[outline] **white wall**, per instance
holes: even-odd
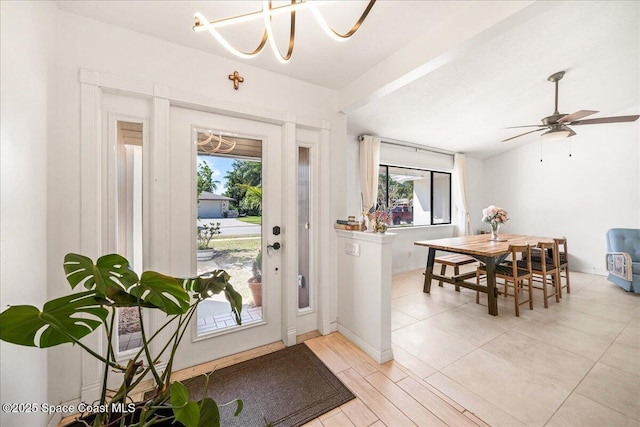
[[[484,205],[495,204],[508,210],[510,220],[501,230],[515,233],[558,237],[567,236],[572,269],[589,273],[604,274],[605,234],[608,229],[614,227],[640,228],[640,194],[639,179],[640,169],[639,144],[640,126],[638,122],[621,124],[576,126],[577,135],[569,140],[542,142],[542,163],[540,142],[534,142],[484,161]],[[638,114],[636,108],[618,114]]]
[[[41,307],[47,296],[47,243],[47,218],[45,209],[47,200],[47,147],[55,133],[55,108],[50,101],[55,87],[56,5],[52,2],[37,4],[33,2],[0,2],[1,29],[0,44],[1,61],[0,128],[1,185],[0,190],[0,233],[2,237],[0,247],[0,307],[4,308],[10,304],[30,304]],[[0,342],[0,394],[2,403],[47,403],[47,351]],[[48,419],[44,413],[26,414],[6,413],[0,413],[0,426],[45,425]]]
[[[392,249],[392,270],[394,274],[419,269],[424,269],[426,265],[428,247],[414,245],[415,241],[454,237],[454,225],[435,225],[437,226],[409,227],[394,228],[389,231],[396,234]]]
[[[390,252],[395,235],[391,232],[386,234],[354,232],[336,230],[339,274],[337,288],[341,304],[338,308],[338,330],[373,358],[377,363],[385,363],[393,358],[391,343],[391,291],[392,277]]]

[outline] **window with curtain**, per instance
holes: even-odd
[[[391,214],[393,227],[445,224],[451,224],[451,174],[446,172],[438,172],[424,169],[400,167],[381,164],[379,168],[378,194],[377,203],[378,209],[388,209]]]

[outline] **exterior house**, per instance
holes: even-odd
[[[205,191],[203,191],[198,199],[198,218],[221,218],[225,217],[225,213],[229,214],[229,202],[235,199]]]
[[[146,192],[143,196],[145,267],[181,277],[192,273],[195,257],[194,232],[199,209],[195,188],[195,151],[189,138],[191,126],[209,126],[268,141],[264,159],[264,245],[282,242],[283,248],[264,257],[263,279],[274,283],[268,330],[251,329],[190,342],[176,357],[178,369],[279,340],[290,346],[298,336],[315,330],[324,335],[339,330],[339,310],[350,310],[338,296],[339,262],[349,256],[332,228],[336,220],[361,212],[358,136],[365,130],[349,126],[350,114],[360,110],[373,124],[384,120],[369,103],[391,94],[403,98],[387,104],[417,107],[451,95],[445,113],[459,121],[453,126],[422,127],[424,117],[411,121],[395,120],[385,125],[401,134],[411,127],[423,134],[425,146],[434,132],[444,130],[453,145],[459,129],[471,125],[480,132],[485,125],[463,110],[465,101],[493,99],[492,88],[480,87],[471,97],[458,89],[476,79],[461,78],[458,85],[432,85],[429,97],[417,98],[405,82],[420,73],[459,75],[445,68],[448,59],[466,51],[459,60],[474,71],[480,55],[497,62],[498,55],[515,66],[532,55],[543,77],[559,69],[579,68],[579,55],[568,55],[560,62],[546,63],[547,54],[529,55],[527,47],[515,44],[474,55],[475,39],[488,43],[497,30],[507,35],[523,24],[532,40],[541,22],[560,20],[585,9],[618,23],[625,16],[638,20],[638,2],[531,2],[444,2],[474,9],[414,30],[413,38],[355,81],[328,88],[243,61],[206,52],[65,10],[63,2],[1,1],[0,6],[1,99],[0,242],[0,307],[18,303],[38,305],[69,290],[60,263],[67,252],[78,252],[94,258],[115,250],[118,204],[113,198],[115,148],[109,140],[110,123],[125,118],[143,125],[144,139],[141,162]],[[640,134],[637,123],[626,126],[582,126],[577,138],[552,145],[537,140],[466,158],[467,203],[473,231],[482,229],[481,210],[492,203],[507,208],[511,217],[508,232],[568,237],[575,272],[604,275],[605,234],[610,227],[640,228]],[[0,342],[0,394],[3,402],[93,402],[100,369],[72,346],[56,347],[55,351],[18,347]],[[312,202],[311,253],[316,290],[313,310],[300,314],[295,304],[298,283],[296,239],[297,164],[300,147],[311,150]],[[592,89],[608,101],[607,115],[637,114],[640,104],[638,69],[638,26],[621,35],[635,59],[635,66],[612,70],[604,57],[592,72],[608,76],[611,87]],[[389,249],[390,272],[399,273],[424,268],[426,249],[413,245],[414,241],[455,236],[455,224],[399,228]],[[404,167],[425,167],[453,174],[453,150],[444,153],[399,149],[387,158]],[[0,425],[56,425],[56,420],[41,412],[33,414],[0,413]],[[213,194],[200,199],[204,215],[223,215],[230,199]],[[513,111],[533,100],[515,98],[521,87],[509,87],[515,96],[502,106]],[[237,91],[228,78],[237,69],[245,78]],[[573,42],[558,40],[553,49],[573,48]],[[398,23],[382,26],[375,30],[408,29]],[[570,109],[591,108],[584,97]],[[585,34],[594,35],[601,27],[584,25]],[[496,74],[518,73],[495,65]],[[631,76],[631,86],[616,85]],[[130,2],[108,2],[124,8]],[[344,60],[330,65],[348,67]],[[613,55],[618,45],[609,43]]]

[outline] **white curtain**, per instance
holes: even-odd
[[[455,235],[457,236],[472,235],[470,216],[467,205],[466,175],[465,171],[466,161],[464,154],[455,154],[454,159],[454,179],[456,183],[454,190],[454,197],[455,215],[454,213]]]
[[[375,207],[377,198],[379,166],[380,145],[380,141],[378,137],[368,135],[364,135],[361,139],[360,144],[360,176],[362,203],[362,210],[368,212],[371,207]]]

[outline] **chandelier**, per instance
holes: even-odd
[[[226,49],[233,54],[242,58],[250,58],[259,54],[265,46],[268,41],[276,59],[282,63],[287,63],[291,58],[295,42],[295,25],[296,11],[304,9],[309,9],[322,29],[333,39],[339,41],[345,41],[355,34],[362,24],[373,6],[376,0],[370,0],[363,13],[350,30],[343,34],[336,31],[328,24],[318,9],[315,1],[305,0],[294,0],[288,5],[273,7],[271,0],[263,2],[261,11],[226,18],[210,22],[200,13],[195,13],[195,24],[192,29],[196,32],[208,30],[213,37]],[[257,47],[251,52],[243,52],[234,47],[218,32],[218,28],[259,19],[263,19],[265,28],[262,38]],[[284,56],[280,51],[273,36],[272,17],[286,13],[290,13],[290,20],[289,43],[287,52]]]

